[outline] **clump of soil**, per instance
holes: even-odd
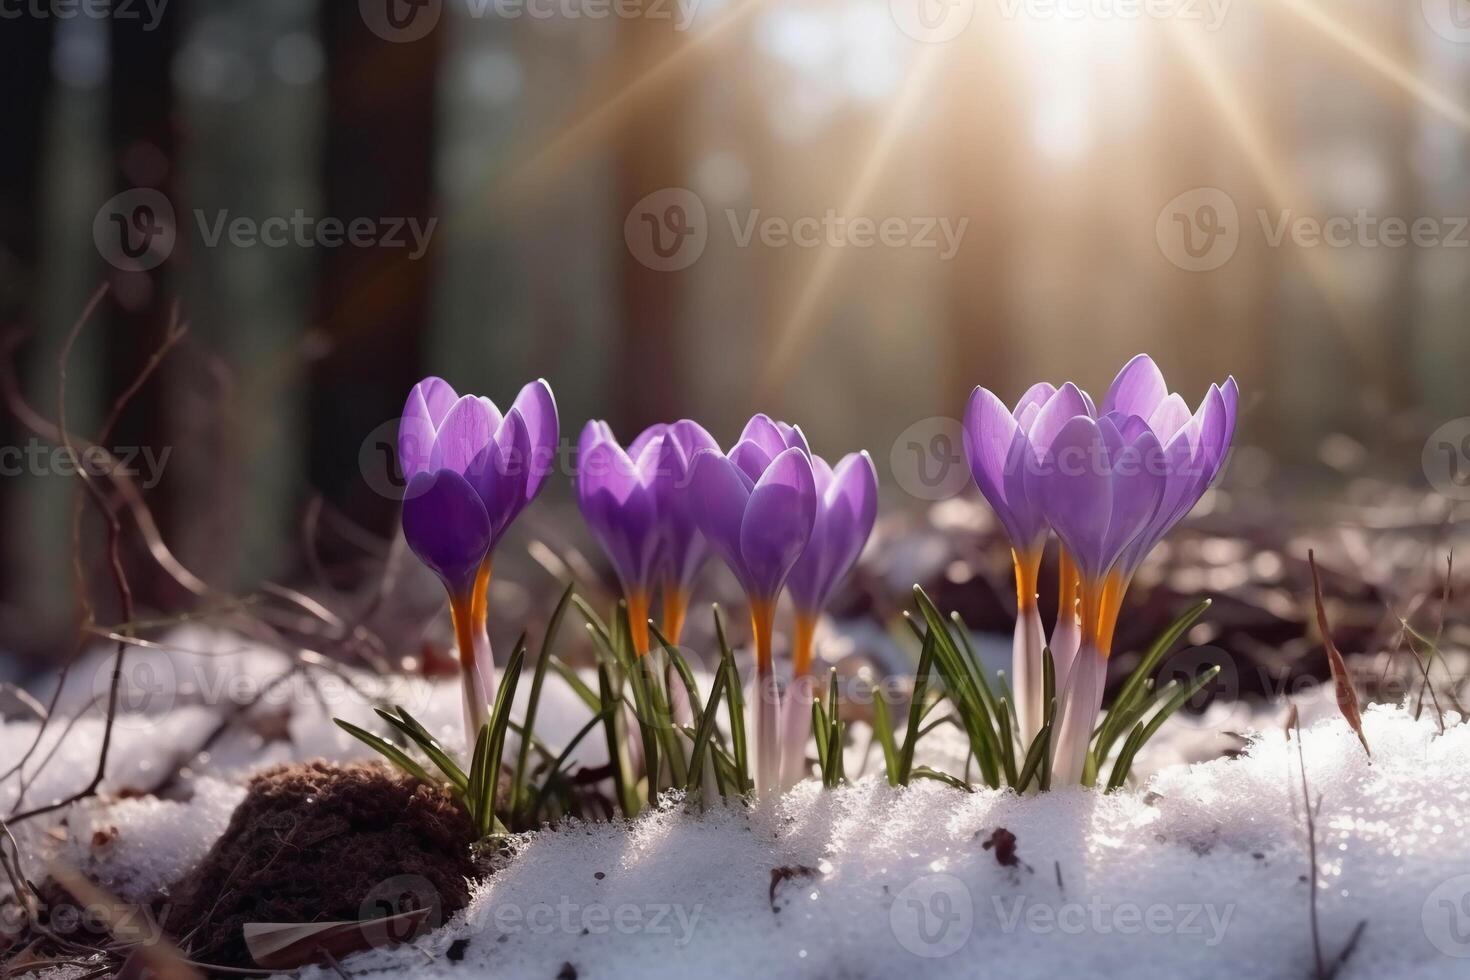
[[[228,966],[253,966],[241,932],[246,922],[312,922],[373,919],[417,908],[430,908],[427,925],[433,927],[469,902],[469,877],[476,873],[468,845],[476,835],[467,813],[444,789],[424,785],[381,764],[338,765],[320,761],[276,767],[256,775],[225,832],[199,867],[175,887],[177,899],[167,917],[167,928],[197,961]]]

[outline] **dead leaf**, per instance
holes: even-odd
[[[1308,556],[1312,576],[1317,620],[1329,663],[1335,686],[1337,704],[1342,714],[1357,735],[1367,754],[1371,760],[1371,752],[1362,727],[1360,705],[1345,662],[1334,643],[1326,616],[1321,586],[1313,552],[1309,549]]]
[[[354,952],[386,945],[396,945],[414,937],[426,920],[430,910],[423,908],[377,919],[364,921],[345,920],[313,923],[245,923],[242,928],[244,941],[254,961],[263,968],[275,970],[292,969],[317,962],[329,955],[340,958]]]

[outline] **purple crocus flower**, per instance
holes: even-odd
[[[819,456],[811,456],[817,502],[816,517],[809,543],[789,575],[787,588],[795,607],[795,625],[792,648],[792,683],[787,692],[781,738],[783,749],[782,787],[789,788],[806,776],[806,749],[811,723],[813,641],[817,622],[833,590],[856,562],[873,529],[877,511],[877,473],[868,453],[847,454],[834,469]]]
[[[757,792],[762,796],[772,796],[780,787],[778,734],[779,696],[774,683],[772,640],[776,602],[789,574],[810,541],[816,519],[817,495],[812,464],[804,436],[794,427],[778,425],[760,414],[752,419],[728,455],[704,448],[694,455],[689,493],[696,521],[702,534],[738,578],[749,600],[757,657]]]
[[[709,548],[696,523],[692,499],[688,491],[692,477],[691,468],[693,457],[702,450],[719,451],[719,446],[710,434],[695,421],[684,419],[664,427],[660,459],[654,477],[654,489],[663,541],[660,568],[662,600],[662,629],[667,639],[677,644],[681,638],[693,580],[708,558]]]
[[[1045,635],[1037,606],[1037,576],[1049,526],[1037,497],[1028,490],[1026,479],[1062,427],[1073,417],[1096,414],[1090,396],[1069,382],[1059,388],[1044,382],[1031,386],[1011,410],[983,386],[975,388],[968,405],[963,429],[965,450],[976,483],[1011,541],[1019,613],[1013,638],[1012,670],[1018,726],[1025,745],[1040,731],[1044,714],[1043,655]],[[1051,650],[1060,667],[1075,649],[1075,621],[1068,603],[1072,588],[1065,575],[1069,564],[1064,554],[1062,596]]]
[[[493,665],[486,627],[486,599],[493,549],[512,521],[539,492],[551,468],[559,432],[555,399],[544,379],[526,385],[504,416],[488,398],[459,394],[444,380],[430,376],[412,388],[399,424],[398,447],[400,466],[407,483],[403,507],[403,532],[411,550],[442,579],[448,592],[465,681],[466,738],[472,745],[495,697]]]
[[[627,604],[635,651],[640,656],[647,654],[649,645],[647,624],[650,598],[662,557],[663,536],[657,494],[658,469],[663,459],[668,427],[661,424],[647,429],[624,451],[605,422],[594,420],[585,425],[579,443],[576,493],[582,514],[614,566]]]
[[[1083,773],[1088,745],[1100,704],[1117,616],[1131,578],[1150,550],[1194,505],[1219,472],[1233,434],[1239,392],[1232,378],[1212,387],[1193,414],[1180,396],[1170,393],[1154,362],[1141,354],[1124,367],[1106,395],[1101,418],[1075,417],[1064,424],[1028,485],[1075,563],[1079,583],[1080,647],[1061,684],[1060,725],[1055,745],[1054,778],[1061,782],[1075,782]]]

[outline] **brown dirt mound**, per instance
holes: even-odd
[[[305,922],[372,919],[418,907],[430,907],[429,927],[468,904],[470,878],[475,872],[468,845],[475,835],[467,814],[446,792],[420,784],[380,764],[337,765],[319,761],[272,768],[255,777],[223,836],[195,871],[176,886],[174,907],[167,917],[167,927],[198,961],[228,966],[253,965],[241,934],[246,922]]]

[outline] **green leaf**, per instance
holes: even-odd
[[[595,714],[569,741],[546,774],[531,808],[530,815],[532,822],[541,810],[554,784],[560,776],[575,749],[585,737],[613,711],[614,707],[610,706]]]
[[[1212,600],[1207,598],[1200,601],[1183,613],[1159,635],[1125,682],[1113,704],[1113,713],[1121,709],[1124,713],[1120,718],[1126,717],[1126,712],[1135,699],[1143,695],[1143,686],[1170,648],[1211,606]],[[1109,745],[1125,729],[1109,732],[1105,720],[1103,732]]]
[[[439,781],[434,780],[418,763],[397,747],[378,736],[341,719],[333,718],[334,723],[349,734],[361,741],[415,778],[430,786],[439,785]]]
[[[728,701],[728,712],[734,756],[733,760],[738,775],[740,796],[748,793],[753,785],[750,775],[749,760],[745,729],[744,706],[739,674],[732,651],[728,643],[720,609],[717,604],[712,607],[718,645],[721,652],[722,668],[727,674],[726,690]]]
[[[534,738],[535,722],[546,673],[550,665],[549,652],[557,634],[574,591],[574,585],[570,582],[564,590],[549,620],[540,648],[523,721],[523,729],[508,811],[513,815],[517,812],[522,794],[522,785],[529,787],[529,751]]]
[[[923,701],[927,691],[936,645],[932,630],[924,635],[909,711],[908,727],[898,761],[897,780],[899,785],[908,785],[912,772],[914,754],[919,737],[919,728],[923,713]]]
[[[1050,754],[1051,724],[1049,720],[1039,731],[1028,750],[1016,781],[1012,784],[1017,793],[1024,793],[1031,782]]]
[[[919,766],[913,770],[913,777],[937,781],[966,792],[973,792],[973,788],[960,779],[927,766]]]
[[[589,687],[572,668],[559,658],[553,655],[548,657],[551,667],[569,686],[578,697],[593,712],[600,710],[602,704],[598,694]]]
[[[484,804],[481,820],[483,826],[482,835],[488,835],[493,829],[504,745],[515,693],[522,671],[526,650],[524,633],[517,643],[502,678],[490,719],[490,741],[486,766],[485,781],[481,788],[481,794]]]
[[[606,736],[616,798],[625,818],[631,818],[637,815],[639,808],[635,789],[630,780],[631,764],[626,748],[625,725],[621,709],[622,697],[614,690],[609,663],[600,662],[598,667],[599,687],[604,708]]]
[[[698,786],[703,772],[704,758],[715,724],[719,702],[723,694],[728,675],[723,669],[716,673],[708,703],[699,721],[693,740],[688,773],[685,784],[686,793],[692,793]],[[715,765],[716,777],[719,782],[719,766]]]
[[[997,719],[1000,736],[1001,760],[1008,785],[1015,786],[1018,778],[1015,750],[1009,704],[1006,699],[1002,698],[998,701]]]
[[[894,738],[893,728],[884,693],[879,688],[874,688],[874,717],[873,724],[874,732],[882,751],[887,779],[891,786],[898,786],[898,753]]]
[[[1114,767],[1107,787],[1110,791],[1121,787],[1126,780],[1137,752],[1158,730],[1163,722],[1219,674],[1221,668],[1218,664],[1203,672],[1196,680],[1186,687],[1182,686],[1170,696],[1165,692],[1163,706],[1153,716],[1146,725],[1142,724],[1136,727],[1126,742]]]
[[[457,790],[464,791],[467,787],[467,778],[462,768],[448,754],[429,732],[400,706],[395,706],[396,715],[384,709],[375,707],[374,712],[381,718],[402,733],[421,749],[429,759],[444,775]]]

